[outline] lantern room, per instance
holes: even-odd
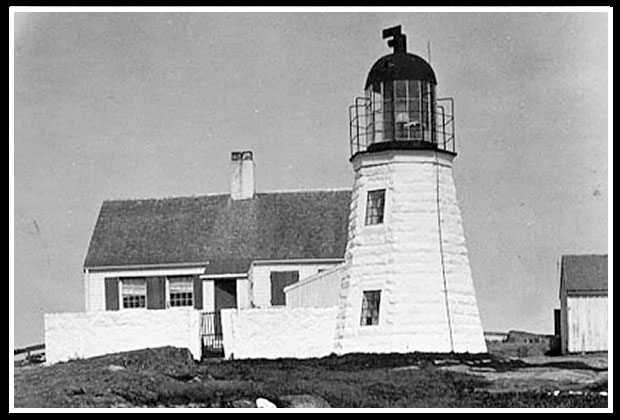
[[[361,152],[372,152],[393,149],[435,149],[455,154],[453,109],[454,105],[452,98],[437,98],[435,73],[429,63],[420,57],[406,52],[406,36],[401,33],[401,26],[383,30],[383,38],[390,38],[388,45],[393,48],[393,53],[382,57],[374,63],[367,77],[364,96],[356,98],[354,104],[349,107],[351,156]]]

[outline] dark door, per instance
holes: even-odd
[[[236,279],[220,279],[214,281],[215,297],[215,332],[216,336],[221,336],[222,332],[220,312],[222,309],[237,308]]]
[[[215,287],[215,311],[218,312],[222,309],[237,308],[236,280],[237,279],[220,279],[215,281],[214,285]]]
[[[275,272],[275,271],[270,273],[271,287],[271,306],[280,306],[285,305],[285,295],[283,289],[287,286],[291,284],[296,283],[299,279],[299,271],[283,271]]]

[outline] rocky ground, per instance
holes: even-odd
[[[195,363],[187,350],[165,347],[56,364],[52,366],[34,365],[16,366],[14,378],[14,407],[210,407],[231,408],[272,407],[533,407],[607,407],[607,354],[564,357],[539,356],[519,359],[490,355],[391,354],[381,355],[356,354],[305,360],[286,359],[225,361],[217,358]]]

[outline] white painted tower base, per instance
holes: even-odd
[[[336,352],[340,354],[355,352],[461,352],[479,353],[487,351],[478,309],[452,173],[453,154],[431,150],[388,150],[379,152],[357,154],[352,160],[355,176],[349,220],[349,234],[345,260],[345,274],[341,287],[335,341]],[[380,224],[365,226],[367,191],[385,189],[384,221]],[[363,291],[381,290],[378,325],[361,326],[361,316]]]

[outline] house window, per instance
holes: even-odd
[[[378,325],[379,321],[379,314],[381,291],[379,290],[374,290],[372,291],[363,291],[363,297],[362,304],[360,325],[365,326]]]
[[[383,223],[384,219],[385,193],[385,189],[378,190],[368,191],[366,212],[366,216],[365,225],[372,225],[379,224]]]
[[[193,306],[193,278],[189,276],[168,277],[169,285],[169,303],[170,307],[174,307]]]
[[[142,308],[146,308],[146,297],[147,293],[146,278],[134,278],[132,279],[121,279],[122,304],[124,309]]]

